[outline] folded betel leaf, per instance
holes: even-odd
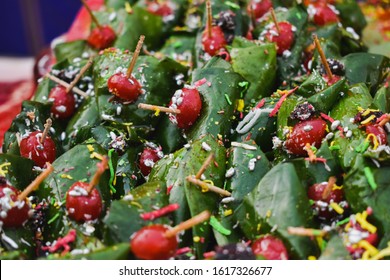
[[[319,260],[350,260],[352,259],[343,242],[342,237],[341,237],[337,235],[333,235],[327,243],[325,248],[322,252],[319,258]]]
[[[229,63],[219,58],[213,58],[202,69],[197,69],[193,72],[192,81],[194,85],[198,84],[197,88],[201,95],[203,105],[200,117],[190,129],[187,134],[188,138],[195,140],[206,134],[210,134],[223,140],[229,139],[231,131],[233,115],[235,108],[235,103],[242,89],[239,84],[245,80],[239,74],[235,73]]]
[[[306,259],[310,256],[316,256],[320,253],[316,242],[309,237],[297,236],[289,234],[287,230],[288,227],[297,227],[314,228],[315,224],[307,195],[296,172],[293,164],[289,163],[280,163],[272,168],[261,180],[248,196],[245,197],[243,203],[235,212],[237,219],[242,230],[247,238],[253,240],[257,235],[271,232],[281,237],[286,245],[290,259]]]

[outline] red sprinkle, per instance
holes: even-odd
[[[335,121],[334,119],[327,115],[323,113],[320,113],[320,115],[323,119],[332,123]],[[344,133],[343,129],[340,125],[336,128],[340,131],[340,137],[344,138]]]
[[[173,187],[173,185],[171,185],[167,187],[167,194],[169,195]]]
[[[209,259],[213,258],[216,254],[216,253],[215,251],[211,251],[209,252],[205,252],[203,255],[203,256],[205,259]]]
[[[215,161],[214,160],[214,164],[218,169],[219,166],[217,162]]]
[[[170,204],[160,209],[153,211],[145,213],[140,214],[140,217],[144,220],[153,220],[160,217],[170,213],[178,209],[180,206],[180,205],[176,203],[174,204]]]
[[[257,109],[263,107],[265,103],[265,99],[264,98],[256,105],[255,109],[256,107]]]
[[[289,95],[290,95],[298,89],[298,86],[293,89],[292,89],[281,97],[277,103],[272,111],[270,112],[269,117],[272,117],[276,115],[283,103]]]
[[[206,83],[207,83],[207,82],[206,78],[202,78],[202,79],[195,82],[194,84],[197,88],[198,87]]]
[[[184,248],[180,248],[176,251],[175,255],[180,255],[188,253],[192,251],[193,250],[189,247],[182,247]]]
[[[325,163],[328,161],[324,158],[316,158],[313,160],[308,157],[306,158],[305,159],[305,160],[309,161],[313,161]]]

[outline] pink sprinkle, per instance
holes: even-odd
[[[182,247],[184,248],[180,248],[176,251],[175,255],[179,255],[191,252],[193,250],[189,247]]]
[[[207,82],[207,84],[210,88],[211,86],[211,82]]]
[[[197,88],[198,87],[206,83],[207,83],[207,82],[206,78],[204,78],[200,80],[195,82],[194,84]]]
[[[215,251],[211,251],[209,252],[205,252],[203,255],[204,258],[207,259],[213,258],[216,254]]]
[[[153,220],[160,217],[170,213],[178,209],[180,206],[180,205],[176,203],[174,204],[170,204],[160,209],[153,211],[145,213],[140,214],[140,217],[144,220]]]
[[[324,158],[317,158],[313,161],[325,163],[328,161]],[[305,157],[305,160],[310,161],[311,159],[307,157],[306,159]]]
[[[366,210],[368,215],[371,215],[373,213],[373,209],[371,207],[367,207],[367,209]]]
[[[283,103],[289,95],[290,95],[298,89],[299,88],[298,86],[293,89],[292,89],[282,96],[277,103],[272,111],[270,112],[269,117],[272,117],[276,115]]]
[[[265,99],[263,98],[256,106],[255,108],[259,108],[263,107],[265,103]]]

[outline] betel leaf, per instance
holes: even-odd
[[[235,128],[234,134],[231,136],[232,141],[236,141],[241,142],[250,139],[254,140],[263,152],[268,152],[272,151],[272,138],[276,133],[276,117],[269,117],[269,114],[275,106],[275,102],[277,102],[277,99],[270,97],[266,97],[268,98],[264,98],[264,104],[261,108],[255,109],[257,107],[249,108],[244,112],[246,113],[241,120],[240,120]]]
[[[177,61],[186,66],[188,66],[192,63],[194,59],[195,45],[195,38],[192,34],[182,33],[178,33],[170,36],[167,40],[164,45],[159,51],[163,54]]]
[[[71,61],[72,59],[77,58],[82,56],[84,52],[91,52],[90,48],[87,46],[87,42],[84,40],[76,40],[74,41],[61,43],[56,45],[54,48],[54,54],[57,61],[67,60]]]
[[[353,166],[344,178],[344,193],[353,213],[361,212],[367,209],[367,207],[371,207],[373,211],[367,220],[369,221],[378,227],[379,234],[389,237],[390,229],[390,217],[388,214],[390,211],[390,187],[389,189],[390,180],[388,175],[390,171],[390,167],[386,166],[378,168],[375,168],[372,163],[364,159],[363,155],[358,155]],[[367,179],[365,170],[367,167],[371,170],[376,188],[372,188],[372,182]],[[385,247],[389,239],[385,240],[381,240],[381,245]]]
[[[0,154],[0,173],[1,173],[0,177],[4,176],[11,185],[20,190],[23,190],[33,180],[34,176],[32,169],[33,169],[34,163],[29,159],[21,157],[16,155],[6,154]]]
[[[3,249],[8,252],[12,252],[17,251],[21,253],[21,256],[26,259],[32,259],[36,258],[36,252],[35,233],[32,222],[29,221],[21,227],[13,228],[3,228],[0,232],[0,253]]]
[[[244,100],[248,103],[253,99],[257,100],[263,97],[270,96],[275,85],[276,75],[276,49],[274,44],[266,44],[258,45],[254,44],[249,47],[237,47],[233,41],[233,43],[230,52],[232,66],[234,71],[238,73],[250,83],[248,89],[244,95]]]
[[[346,86],[346,80],[343,78],[321,91],[311,96],[307,99],[309,103],[310,103],[314,106],[316,110],[327,113],[331,110],[336,103],[340,97],[346,93],[348,89]]]
[[[390,87],[388,86],[383,86],[377,91],[374,97],[373,104],[379,109],[383,112],[388,113],[390,112]]]
[[[102,120],[124,123],[133,123],[134,126],[145,126],[151,129],[158,121],[153,112],[137,108],[139,103],[144,103],[163,106],[167,105],[174,93],[179,87],[176,80],[177,75],[186,75],[187,68],[169,58],[165,58],[161,60],[151,56],[142,56],[138,57],[133,75],[142,85],[144,93],[140,95],[136,102],[126,105],[107,101],[113,95],[108,91],[107,84],[108,79],[116,72],[121,69],[125,71],[131,58],[129,54],[123,53],[117,50],[116,51],[108,50],[100,56],[96,58],[93,69],[95,82],[95,90],[98,96],[97,102],[98,102],[99,113]]]
[[[329,240],[325,249],[321,254],[319,258],[319,260],[350,260],[352,259],[350,255],[343,242],[342,237],[338,236],[339,235],[334,235]]]
[[[134,51],[140,36],[145,35],[145,45],[150,50],[154,50],[162,46],[163,40],[162,31],[163,33],[163,24],[161,16],[154,15],[145,10],[143,7],[138,6],[134,6],[132,14],[127,13],[124,7],[113,12],[109,11],[96,12],[95,14],[98,19],[100,24],[104,25],[108,25],[115,31],[117,38],[112,46],[120,49]]]
[[[195,175],[211,152],[215,154],[214,160],[209,166],[204,173],[205,178],[213,181],[214,185],[223,188],[226,161],[225,148],[212,136],[208,134],[202,138],[194,142],[189,149],[183,148],[175,153],[173,162],[169,159],[165,161],[169,168],[165,173],[166,186],[170,186],[169,203],[178,203],[181,208],[174,212],[175,224],[179,223],[206,210],[212,213],[216,212],[218,207],[218,202],[221,197],[215,193],[209,192],[204,192],[197,186],[187,181],[185,177]],[[206,223],[193,227],[191,236],[196,237],[204,238],[205,242],[194,242],[197,256],[202,259],[202,255],[207,249],[208,242],[211,237],[211,226]],[[183,237],[183,242],[193,242],[188,232],[187,237]],[[208,145],[211,149],[211,151],[207,151],[203,148]],[[156,166],[162,166],[157,163]]]
[[[300,98],[294,95],[290,95],[292,96],[287,97],[285,101],[282,104],[277,114],[277,136],[281,139],[285,138],[285,134],[284,129],[290,125],[291,120],[290,115],[293,110],[298,103],[300,99]]]
[[[345,67],[345,76],[348,81],[351,85],[358,83],[365,83],[368,87],[372,95],[374,95],[388,74],[390,65],[390,58],[382,55],[377,54],[363,53],[353,53],[343,57],[341,60]]]
[[[358,128],[358,124],[352,123],[351,120],[359,111],[358,107],[369,108],[372,102],[372,98],[367,88],[364,84],[357,84],[350,88],[349,90],[332,109],[330,112],[330,116],[334,119],[340,121],[343,128],[347,127],[353,133],[351,138],[347,138],[343,136],[338,132],[335,133],[334,145],[339,146],[340,148],[337,154],[340,164],[344,170],[351,166],[357,154],[355,148],[361,144],[365,138],[362,131]]]
[[[325,89],[327,85],[325,81],[319,72],[315,70],[312,72],[299,87],[296,92],[298,94],[304,97],[309,97],[316,93],[317,93]]]
[[[122,185],[121,190],[117,190],[117,193],[122,195],[127,193],[138,185],[143,181],[142,177],[143,178],[137,165],[138,159],[138,155],[140,151],[139,147],[135,147],[131,146],[132,147],[127,148],[126,152],[120,157],[119,157],[116,170],[116,179],[118,187]]]
[[[104,237],[105,243],[112,245],[119,242],[126,242],[130,240],[131,235],[143,227],[151,223],[166,223],[170,220],[166,217],[159,218],[152,222],[143,220],[139,214],[155,210],[155,207],[160,208],[168,204],[168,196],[167,198],[165,183],[156,181],[146,183],[136,188],[121,200],[117,200],[112,202],[110,209],[103,221],[104,225]],[[129,200],[125,199],[130,196]]]
[[[162,148],[164,153],[171,153],[175,151],[181,147],[185,144],[185,139],[183,136],[182,130],[176,125],[172,123],[169,119],[168,115],[164,115],[161,119],[155,133],[155,137],[157,142]]]
[[[44,130],[44,125],[46,121],[50,116],[50,104],[44,104],[39,102],[33,101],[23,101],[22,105],[22,109],[20,113],[16,116],[11,125],[8,131],[5,133],[3,147],[3,152],[6,153],[15,154],[19,155],[19,146],[17,136],[22,138],[27,136],[31,132],[39,130],[42,131]],[[56,145],[56,150],[57,156],[61,154],[63,150],[59,140],[59,135],[58,135],[61,131],[60,124],[54,121],[52,128],[50,132],[50,135]],[[52,133],[54,130],[54,134]]]
[[[243,203],[235,212],[241,228],[247,238],[254,239],[258,234],[267,233],[273,228],[274,233],[281,237],[286,245],[291,259],[307,259],[308,256],[317,256],[319,253],[317,243],[308,237],[290,235],[287,231],[287,227],[306,227],[311,228],[316,227],[313,221],[313,215],[306,192],[296,172],[293,164],[289,163],[280,163],[272,168],[262,179],[249,195],[245,197]]]
[[[205,79],[205,83],[198,87],[202,100],[202,108],[201,115],[195,123],[189,130],[187,135],[189,139],[196,140],[201,136],[209,133],[215,137],[219,137],[223,139],[228,139],[232,123],[232,119],[235,106],[235,101],[239,96],[241,89],[239,85],[240,82],[244,81],[240,75],[234,72],[229,63],[219,58],[213,58],[201,69],[194,70],[192,80],[193,83]]]
[[[257,145],[252,141],[247,141],[239,144],[250,145],[254,150],[245,149],[244,147],[233,146],[228,151],[229,158],[227,170],[234,170],[233,176],[228,176],[225,181],[225,188],[231,191],[235,201],[239,202],[256,187],[261,179],[270,169],[270,163],[265,155]],[[254,161],[254,170],[249,169],[249,163]]]
[[[354,0],[349,0],[345,1],[339,2],[335,5],[337,10],[340,12],[340,16],[341,22],[345,27],[352,27],[357,33],[361,34],[361,33],[366,25],[367,24],[365,16],[360,8],[358,3]]]

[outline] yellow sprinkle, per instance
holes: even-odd
[[[125,2],[125,11],[129,14],[131,14],[133,11],[131,6],[129,2]]]
[[[374,143],[374,150],[376,150],[379,145],[378,139],[377,139],[376,135],[375,135],[371,133],[370,133],[365,140],[366,141],[368,142],[370,139],[371,138],[373,139]]]
[[[390,242],[389,242],[387,247],[378,252],[379,253],[375,255],[370,259],[374,260],[378,260],[383,258],[387,256],[390,256]]]
[[[87,147],[89,151],[89,152],[93,152],[94,150],[93,146],[90,144],[88,144]]]
[[[12,163],[6,162],[0,165],[0,176],[5,177],[5,176],[8,172],[8,166],[12,165],[10,164]]]
[[[200,237],[198,236],[194,236],[193,239],[194,242],[196,243],[200,242]]]
[[[369,123],[373,120],[374,120],[376,116],[374,115],[372,115],[360,123],[364,125]]]
[[[73,178],[73,177],[67,174],[61,174],[60,177],[66,179],[64,178],[72,180]]]
[[[343,189],[343,185],[339,186],[338,186],[335,184],[334,183],[332,190],[339,190]]]
[[[361,216],[362,218],[362,219],[366,221],[366,220],[368,216],[368,212],[366,210],[364,211],[363,211]]]
[[[102,155],[99,154],[95,152],[93,152],[90,157],[91,158],[96,158],[100,160],[104,160],[103,159]]]
[[[231,209],[226,210],[224,212],[224,216],[229,216],[233,214],[233,210]]]
[[[310,256],[309,255],[308,260],[315,260],[318,259],[314,256]]]
[[[156,109],[154,114],[156,117],[159,116],[160,113],[160,109]]]
[[[368,251],[371,256],[373,256],[379,253],[379,250],[369,243],[369,242],[365,240],[362,240],[358,242],[359,247],[363,248]]]
[[[113,185],[116,186],[116,182],[117,178],[116,174],[115,174],[113,182]]]
[[[242,112],[244,109],[245,103],[244,105],[244,100],[242,99],[238,99],[237,102],[237,111]]]
[[[215,125],[219,125],[219,122],[217,121],[216,120]]]
[[[343,208],[339,206],[340,205],[334,202],[331,202],[330,205],[333,209],[335,211],[339,214],[343,214],[344,210]]]
[[[361,213],[358,213],[354,216],[356,217],[356,221],[360,224],[362,228],[367,230],[371,233],[375,233],[377,230],[377,228],[373,225],[366,221],[363,217]]]
[[[269,218],[271,217],[272,213],[271,209],[270,211],[269,209],[266,213],[266,217]]]
[[[260,231],[261,226],[260,222],[257,226],[257,231]]]
[[[131,202],[130,203],[130,204],[139,208],[142,209],[142,205],[137,202],[133,201]]]

